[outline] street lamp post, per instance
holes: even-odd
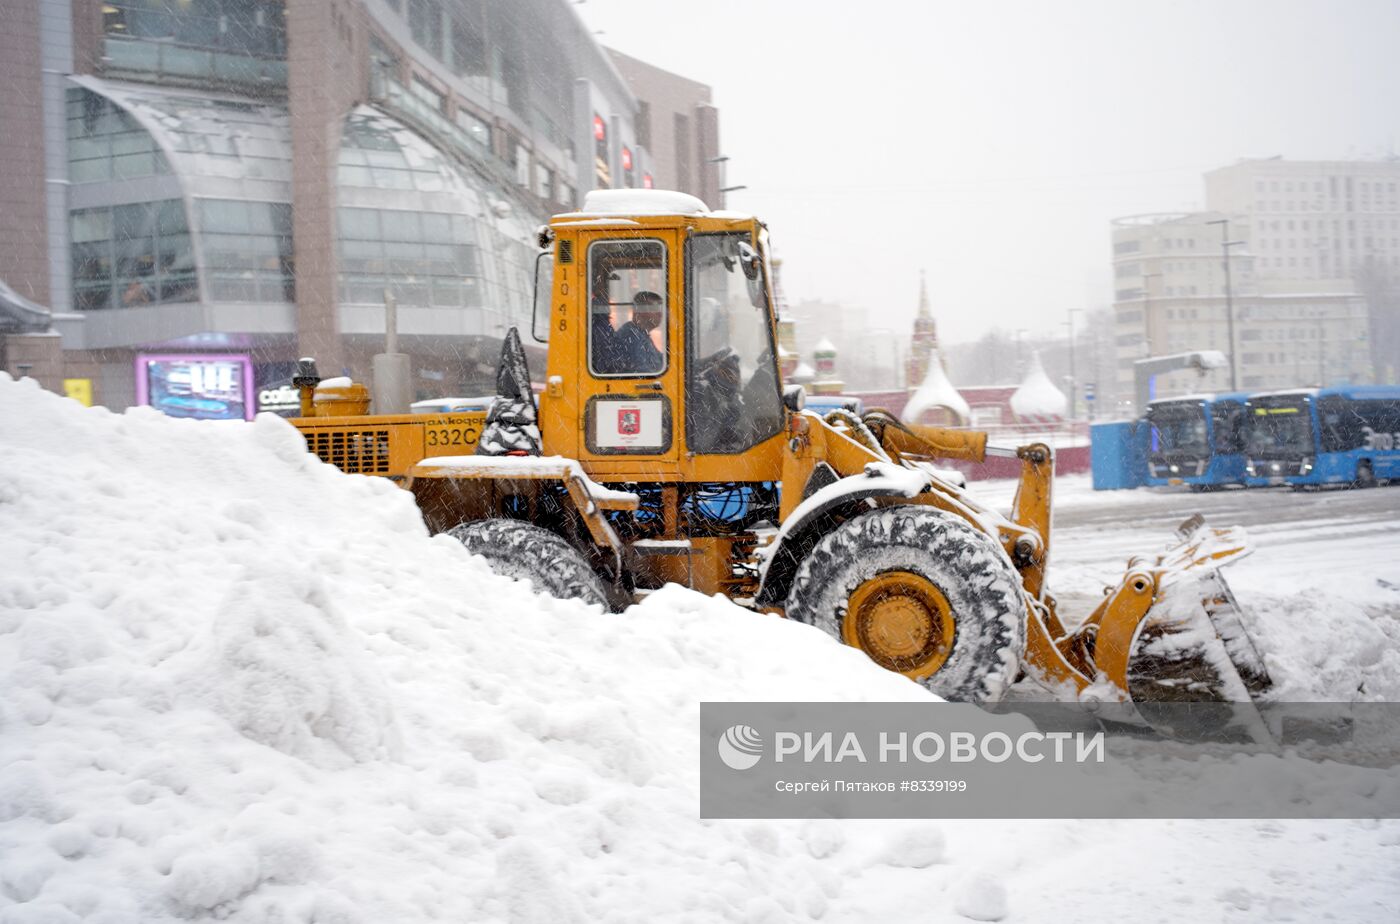
[[[1149,280],[1164,275],[1159,272],[1152,273],[1142,272],[1143,324],[1145,356],[1149,357],[1154,355],[1151,335],[1150,312],[1150,297]]]
[[[1083,309],[1071,308],[1067,310],[1067,320],[1063,323],[1068,326],[1069,334],[1070,397],[1069,416],[1071,420],[1075,419],[1077,392],[1078,388],[1075,364],[1075,340],[1074,315],[1083,311]]]
[[[1230,247],[1240,245],[1243,241],[1229,241],[1229,218],[1206,221],[1207,224],[1219,224],[1222,228],[1222,237],[1221,241],[1226,303],[1227,337],[1230,375],[1230,388],[1232,392],[1238,390],[1238,383],[1234,326],[1230,258]]]
[[[730,158],[727,154],[707,159],[706,163],[719,165],[720,179],[720,185],[718,189],[719,197],[719,209],[725,209],[727,201],[727,193],[746,189],[747,185],[724,185],[727,181],[727,165]]]

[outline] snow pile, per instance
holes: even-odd
[[[672,587],[621,616],[545,598],[490,572],[449,537],[428,538],[410,498],[385,480],[345,476],[308,455],[297,432],[277,417],[227,424],[172,420],[142,408],[114,416],[0,377],[0,847],[0,920],[554,921],[743,919],[760,895],[773,920],[819,916],[843,894],[846,877],[884,861],[842,850],[843,873],[828,870],[831,832],[782,823],[714,824],[697,820],[696,731],[699,699],[926,699],[929,694],[813,630]]]
[[[1063,419],[1068,410],[1068,401],[1065,395],[1053,384],[1044,370],[1038,351],[1033,353],[1030,364],[1022,383],[1008,401],[1019,422],[1053,422]]]
[[[957,418],[956,425],[966,425],[971,419],[970,407],[948,378],[943,368],[940,354],[935,350],[930,353],[928,370],[924,380],[910,398],[903,411],[903,418],[906,422],[917,424],[926,412],[939,408],[947,409]]]

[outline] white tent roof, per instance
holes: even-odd
[[[906,405],[902,416],[906,422],[915,423],[924,412],[935,408],[947,408],[964,423],[970,421],[971,413],[968,404],[944,373],[939,353],[935,350],[930,353],[928,371],[923,382],[914,393]]]
[[[1038,352],[1034,352],[1024,380],[1011,397],[1009,403],[1014,414],[1021,420],[1063,418],[1068,410],[1068,399],[1051,381],[1045,372]]]

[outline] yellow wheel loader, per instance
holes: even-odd
[[[673,192],[622,190],[590,192],[581,212],[558,215],[541,231],[533,337],[548,347],[537,407],[518,334],[504,343],[496,402],[488,413],[368,416],[363,385],[320,386],[311,363],[298,376],[305,416],[295,422],[316,454],[348,471],[388,476],[413,493],[431,530],[453,535],[500,570],[554,594],[620,607],[670,582],[813,625],[950,700],[995,702],[1023,672],[1060,699],[1125,703],[1191,700],[1248,702],[1270,683],[1219,568],[1247,551],[1242,532],[1189,521],[1167,551],[1136,559],[1091,615],[1071,627],[1061,620],[1045,582],[1051,547],[1052,450],[1043,444],[993,449],[984,433],[905,424],[886,412],[804,412],[801,388],[784,388],[779,375],[765,225],[753,218],[709,211],[697,199]],[[996,452],[1020,459],[1020,482],[1009,517],[989,509],[937,475],[933,460],[979,461]]]

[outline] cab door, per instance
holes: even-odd
[[[578,363],[582,425],[579,454],[588,471],[615,479],[673,480],[679,452],[678,401],[683,322],[677,230],[603,230],[582,235],[582,293],[587,312]]]

